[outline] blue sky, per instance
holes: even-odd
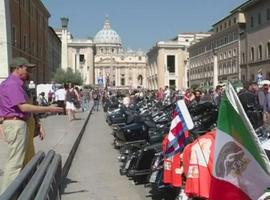
[[[112,28],[117,31],[121,38],[124,46],[133,49],[141,49],[146,51],[152,47],[157,41],[170,39],[174,37],[179,33],[186,32],[204,32],[209,30],[213,24],[227,15],[233,9],[247,0],[41,0],[49,11],[51,15],[49,24],[53,27],[60,27],[60,16],[67,16],[70,20],[69,25],[69,29],[75,38],[81,38],[94,37],[97,32],[102,28],[106,15],[109,15],[112,24]]]

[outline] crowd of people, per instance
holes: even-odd
[[[68,116],[69,121],[75,120],[77,119],[75,115],[75,113],[79,110],[83,111],[81,112],[88,111],[90,108],[90,100],[94,100],[94,109],[95,111],[99,111],[99,102],[101,98],[101,94],[102,92],[99,88],[93,89],[79,89],[79,87],[72,83],[67,83],[69,84],[64,84],[59,86],[55,91],[50,90],[48,93],[46,98],[45,92],[41,92],[36,100],[37,105],[45,106],[55,104],[59,107],[63,107],[63,114]]]
[[[87,112],[90,108],[90,99],[94,102],[94,111],[99,111],[100,102],[105,103],[106,100],[113,96],[122,98],[124,104],[127,106],[134,104],[145,97],[158,101],[165,104],[170,104],[178,99],[183,99],[187,105],[198,104],[203,101],[210,101],[219,107],[223,93],[223,86],[219,85],[213,90],[204,91],[199,89],[188,89],[184,91],[180,91],[171,90],[167,85],[164,89],[160,88],[156,91],[152,91],[140,89],[123,91],[106,89],[102,90],[98,88],[94,89],[80,89],[72,83],[61,85],[55,92],[51,91],[48,93],[46,98],[45,92],[41,92],[36,99],[35,94],[26,88],[29,79],[28,68],[35,66],[28,62],[25,58],[19,57],[13,59],[11,70],[9,77],[0,84],[0,127],[8,146],[8,157],[4,172],[3,181],[1,191],[3,192],[16,177],[21,170],[34,155],[34,150],[33,137],[39,135],[42,140],[45,134],[41,123],[38,118],[39,113],[55,113],[68,115],[68,121],[76,120],[76,111],[80,109]],[[239,93],[239,98],[251,122],[255,128],[262,124],[270,131],[270,101],[269,82],[264,82],[260,78],[260,85],[256,82],[246,82],[243,88]]]

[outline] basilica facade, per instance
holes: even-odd
[[[103,87],[126,88],[137,88],[139,87],[144,88],[146,85],[146,72],[147,58],[143,51],[134,51],[130,49],[126,49],[122,44],[121,38],[117,32],[112,29],[109,19],[105,20],[103,28],[99,31],[97,33],[93,39],[74,39],[71,34],[67,29],[67,17],[65,22],[60,30],[55,30],[62,42],[62,59],[61,64],[62,69],[71,68],[74,70],[80,71],[83,76],[84,84],[89,84]]]

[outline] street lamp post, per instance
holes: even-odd
[[[62,44],[61,49],[62,53],[61,58],[61,68],[63,69],[67,69],[68,65],[67,60],[67,38],[68,40],[67,35],[67,30],[69,19],[67,17],[63,17],[61,18],[62,32],[61,40]]]
[[[189,71],[189,59],[188,57],[185,61],[184,59],[184,85],[183,83],[184,89],[187,89],[189,86],[189,73],[188,75]]]
[[[213,60],[214,64],[213,69],[213,87],[215,88],[218,84],[218,69],[217,56],[216,51],[217,50],[213,49],[213,54],[214,58]]]

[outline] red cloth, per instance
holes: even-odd
[[[169,158],[164,158],[164,169],[163,182],[167,184],[169,184],[175,187],[181,187],[182,185],[182,176],[180,162],[180,153],[178,153],[173,156]],[[167,149],[166,148],[169,142],[168,138],[168,134],[164,139],[162,143],[162,147],[163,151]]]
[[[186,147],[183,153],[184,170],[186,177],[186,182],[185,193],[189,196],[199,197],[204,198],[209,198],[210,189],[211,185],[211,179],[212,179],[211,175],[213,167],[213,153],[214,148],[215,130],[204,135],[199,137],[192,143]]]
[[[235,200],[251,200],[242,190],[236,187],[230,183],[226,181],[220,180],[214,177],[212,177],[211,191],[209,196],[209,200],[226,200],[230,199]],[[225,191],[227,192],[224,192]],[[228,192],[229,191],[231,192]]]
[[[175,187],[181,187],[182,185],[182,173],[180,159],[180,153],[178,153],[171,157],[164,160],[164,171],[163,182],[167,184],[169,184]]]

